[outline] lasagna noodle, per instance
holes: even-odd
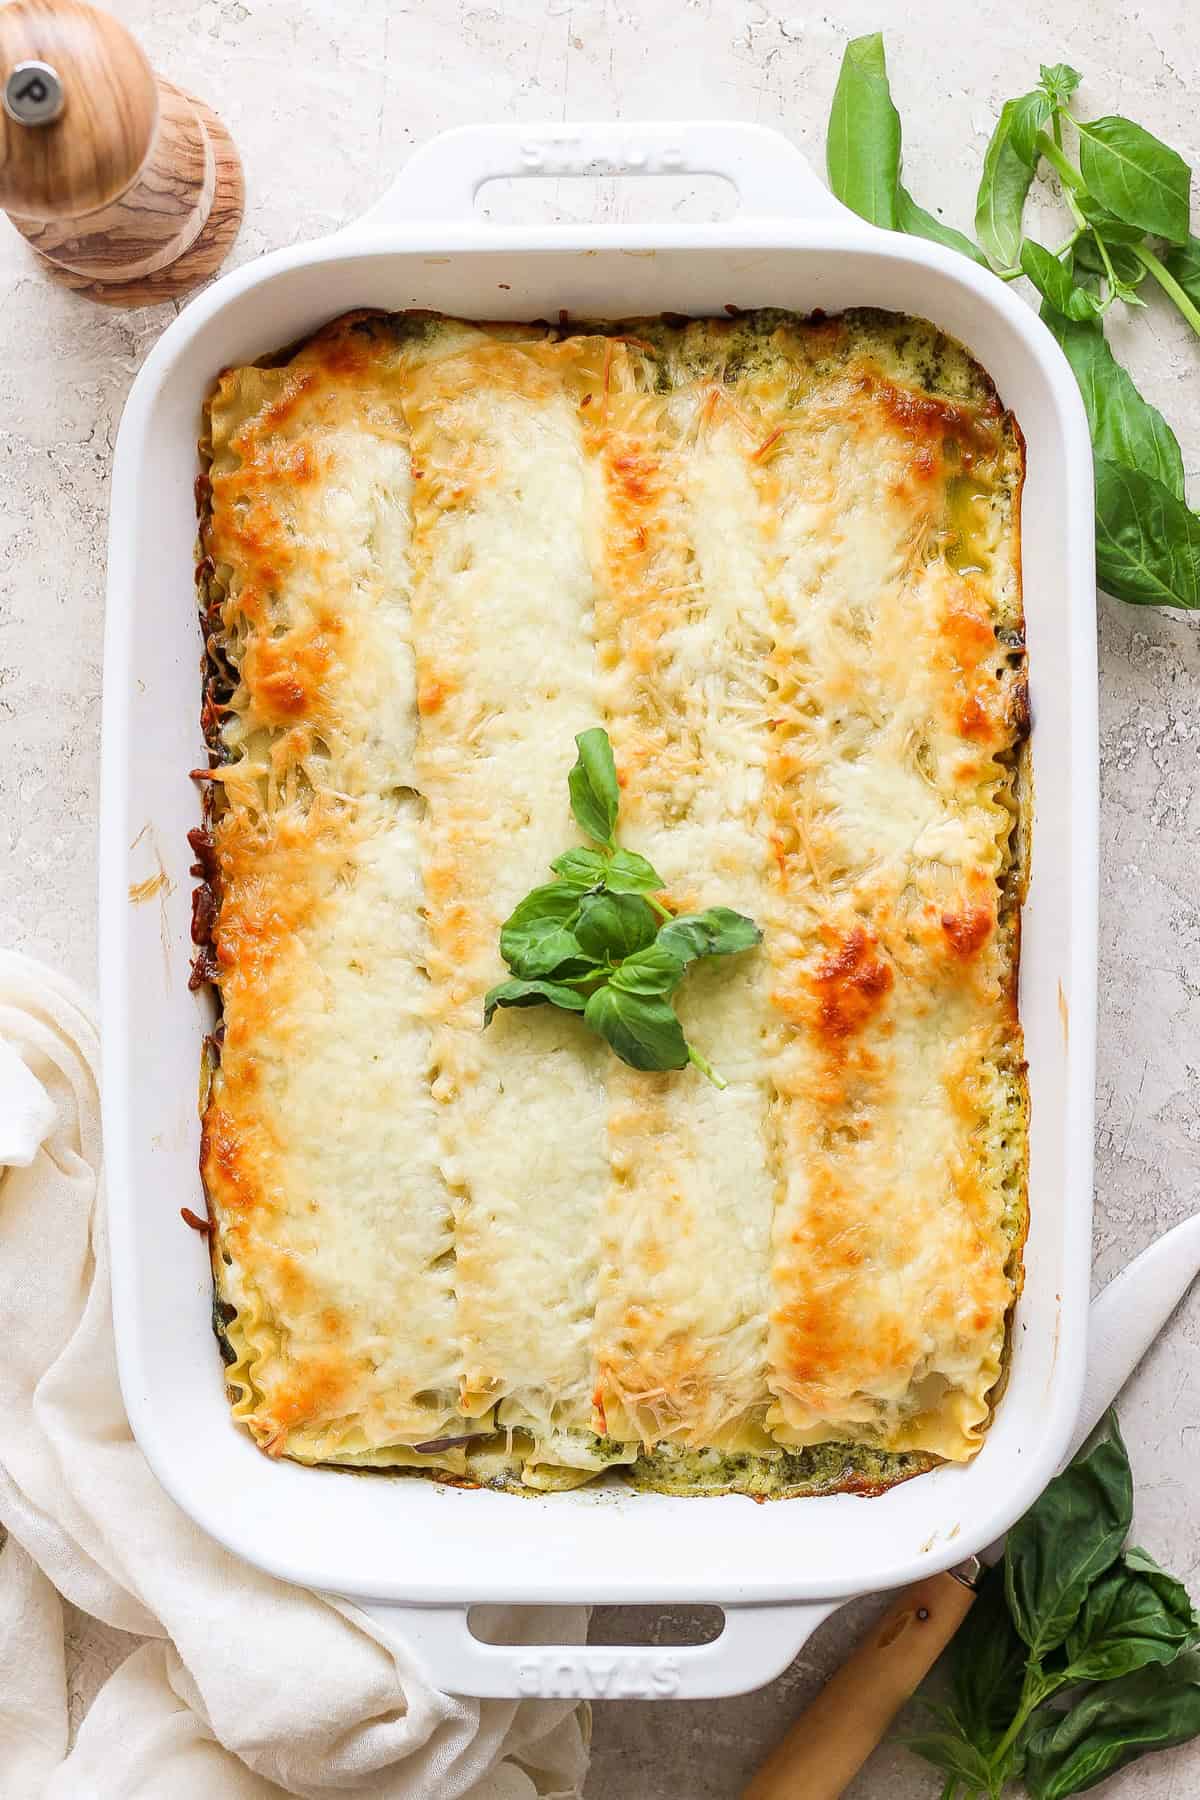
[[[393,342],[347,328],[319,339],[284,369],[243,369],[224,376],[210,405],[212,506],[205,544],[224,594],[222,647],[239,681],[223,736],[226,753],[255,764],[272,760],[300,767],[308,784],[354,795],[411,784],[414,741],[413,658],[408,602],[409,453],[396,401],[400,365]]]
[[[674,905],[687,911],[719,903],[761,916],[767,848],[760,827],[766,754],[769,621],[755,556],[758,498],[745,464],[752,448],[712,383],[685,383],[670,398],[650,392],[637,349],[614,355],[592,436],[596,487],[597,641],[604,677],[605,710],[622,784],[621,840],[648,857],[663,877]],[[683,1025],[730,1082],[721,1092],[691,1072],[653,1076],[612,1064],[609,1124],[613,1170],[605,1201],[594,1343],[598,1428],[623,1439],[740,1451],[768,1448],[761,1422],[766,1409],[766,1274],[773,1191],[766,1133],[768,1092],[760,1054],[766,973],[760,958],[719,959],[692,971],[678,1001]]]
[[[419,663],[418,779],[428,807],[423,834],[442,1170],[454,1194],[457,1320],[462,1349],[462,1406],[467,1415],[530,1433],[526,1478],[543,1486],[584,1476],[603,1464],[591,1431],[589,1330],[595,1277],[597,1210],[606,1179],[603,1120],[608,1052],[576,1018],[551,1008],[499,1013],[486,1033],[480,1030],[484,994],[506,974],[497,949],[500,924],[531,886],[553,879],[548,864],[575,836],[566,796],[575,735],[594,722],[598,705],[592,635],[593,585],[584,547],[585,469],[574,375],[578,346],[489,344],[416,371],[404,398],[414,452],[414,605]]]
[[[225,1035],[205,1117],[203,1171],[215,1222],[214,1261],[235,1361],[229,1375],[239,1414],[274,1453],[409,1461],[405,1448],[458,1427],[456,1342],[448,1197],[433,1153],[433,1106],[428,1083],[427,989],[413,776],[415,703],[407,570],[408,458],[394,403],[393,367],[346,332],[311,347],[295,366],[226,375],[212,404],[212,501],[204,542],[221,602],[222,648],[238,679],[223,735],[225,761],[212,833],[222,899],[215,935]]]
[[[774,527],[776,727],[769,793],[776,820],[778,881],[767,923],[777,1021],[773,1062],[782,1189],[775,1216],[770,1347],[773,1434],[791,1446],[841,1439],[962,1459],[975,1449],[998,1376],[1013,1282],[1022,1098],[1011,925],[1001,906],[1013,815],[1012,747],[1024,696],[1019,675],[996,635],[1020,621],[1012,532],[1015,451],[998,408],[971,415],[950,401],[917,403],[871,358],[816,376],[793,332],[785,331],[777,379],[795,390],[793,421],[757,477]]]

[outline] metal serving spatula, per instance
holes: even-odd
[[[744,1790],[743,1800],[836,1800],[883,1736],[902,1705],[909,1698],[957,1630],[974,1601],[975,1558],[970,1564],[932,1577],[903,1591],[799,1718]],[[1171,1230],[1144,1251],[1102,1291],[1090,1307],[1087,1375],[1077,1429],[1066,1462],[1075,1454],[1142,1359],[1200,1270],[1200,1218],[1199,1214]],[[1004,1553],[1004,1538],[985,1549],[982,1561],[995,1563]]]

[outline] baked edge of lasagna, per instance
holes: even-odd
[[[666,1441],[629,1459],[626,1445],[601,1439],[593,1447],[585,1479],[610,1462],[636,1485],[671,1492],[742,1492],[762,1497],[845,1491],[874,1494],[934,1466],[941,1458],[921,1450],[877,1450],[867,1443],[827,1442],[776,1443],[770,1450],[717,1448]],[[289,1446],[284,1453],[341,1467],[388,1468],[471,1484],[482,1482],[529,1492],[520,1475],[529,1455],[523,1426],[508,1426],[485,1438],[454,1433],[423,1443],[415,1455],[402,1446],[396,1458],[356,1453],[308,1456]],[[1023,1142],[1028,1104],[1016,1011],[1021,903],[1027,876],[1027,718],[1014,688],[1014,731],[1006,754],[1011,761],[1014,826],[1006,839],[998,886],[997,931],[1004,947],[1005,997],[1012,1018],[1016,1056],[1008,1069],[1016,1099],[1011,1129]],[[211,528],[211,492],[206,471],[196,484],[202,546],[197,578],[206,635],[206,667],[202,724],[215,767],[226,754],[220,723],[234,687],[221,642],[221,608],[226,595],[207,552]],[[209,830],[221,808],[219,781],[204,787],[204,826],[193,838],[199,877],[193,931],[198,948],[195,983],[211,982],[220,1007],[219,967],[212,940],[221,900],[220,873]],[[943,365],[928,350],[948,341],[917,322],[861,309],[832,321],[866,333],[883,331],[895,345],[913,327],[915,390],[937,398]],[[1013,1307],[1023,1280],[1022,1255],[1027,1226],[1026,1156],[1022,1155],[1019,1191],[1011,1195],[1004,1227],[1010,1246],[1004,1272],[1011,1289],[999,1374],[987,1395],[988,1415],[1004,1389]],[[530,328],[484,325],[469,327],[505,342],[533,334],[548,341],[585,334],[617,341],[676,331],[683,322],[668,314],[663,320],[635,320]],[[224,1296],[224,1264],[213,1229],[214,1325],[227,1366],[237,1375],[249,1361],[239,1309]],[[1022,446],[1015,420],[1003,417],[1015,461],[1009,496],[1011,549],[1018,575],[1016,605],[1005,621],[1009,649],[1017,654],[1024,635],[1019,593],[1019,491],[1023,472]],[[967,399],[996,408],[994,388],[983,370],[955,346],[947,346],[947,360],[958,378],[947,398],[961,404],[964,366],[974,386]],[[334,321],[290,348],[259,360],[258,368],[283,368],[298,352],[325,339],[335,341],[353,319],[396,320],[397,315],[357,314]],[[220,1052],[220,1027],[206,1040],[204,1086],[206,1100]],[[778,320],[800,322],[794,315],[759,312],[744,321],[749,331],[769,331]],[[692,321],[693,332],[709,323],[723,335],[733,329],[729,320]],[[424,329],[425,315],[401,315],[404,328]],[[537,1486],[574,1485],[578,1476],[558,1482],[551,1475]],[[245,1389],[233,1395],[247,1411]],[[215,1217],[210,1193],[210,1227]]]

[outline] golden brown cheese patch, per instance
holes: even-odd
[[[856,924],[840,938],[826,925],[821,935],[833,943],[829,952],[817,965],[812,977],[812,985],[818,1004],[814,1029],[817,1036],[834,1044],[860,1030],[878,1011],[895,980],[892,964],[880,959],[872,936],[864,925]]]

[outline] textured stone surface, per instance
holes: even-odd
[[[1093,114],[1125,110],[1199,159],[1194,93],[1200,74],[1200,45],[1189,0],[1150,0],[1135,9],[1107,0],[980,0],[970,14],[944,0],[918,7],[882,0],[822,10],[695,0],[492,6],[444,0],[403,8],[384,0],[124,0],[116,7],[160,69],[220,106],[247,163],[248,214],[234,261],[333,229],[375,200],[410,147],[438,129],[479,119],[740,117],[779,126],[820,164],[824,118],[846,36],[885,26],[895,90],[906,122],[906,173],[918,198],[967,226],[979,161],[1000,100],[1031,85],[1038,61],[1070,60],[1084,71],[1083,106]],[[45,956],[94,986],[95,816],[107,486],[113,440],[128,382],[174,309],[107,312],[52,286],[11,232],[0,230],[0,940]],[[1194,621],[1101,601],[1102,803],[1096,1275],[1103,1279],[1199,1202],[1200,916],[1195,889],[1200,653]],[[728,1702],[599,1706],[589,1800],[727,1800],[878,1604],[867,1601],[828,1622],[779,1682]],[[1138,1536],[1199,1589],[1200,1301],[1185,1306],[1129,1391],[1122,1414],[1139,1476]],[[1175,314],[1152,301],[1149,316],[1115,328],[1136,377],[1177,426],[1197,499],[1200,495],[1200,349]],[[563,187],[551,197],[565,216],[699,216],[707,195]],[[1125,1800],[1181,1800],[1200,1789],[1200,1747],[1146,1761],[1103,1790]],[[938,1793],[938,1782],[899,1750],[882,1750],[852,1787],[853,1800],[913,1800]],[[72,1709],[77,1714],[128,1642],[75,1616]],[[649,1612],[603,1626],[659,1633],[680,1621]],[[500,197],[496,206],[530,208],[533,199]]]

